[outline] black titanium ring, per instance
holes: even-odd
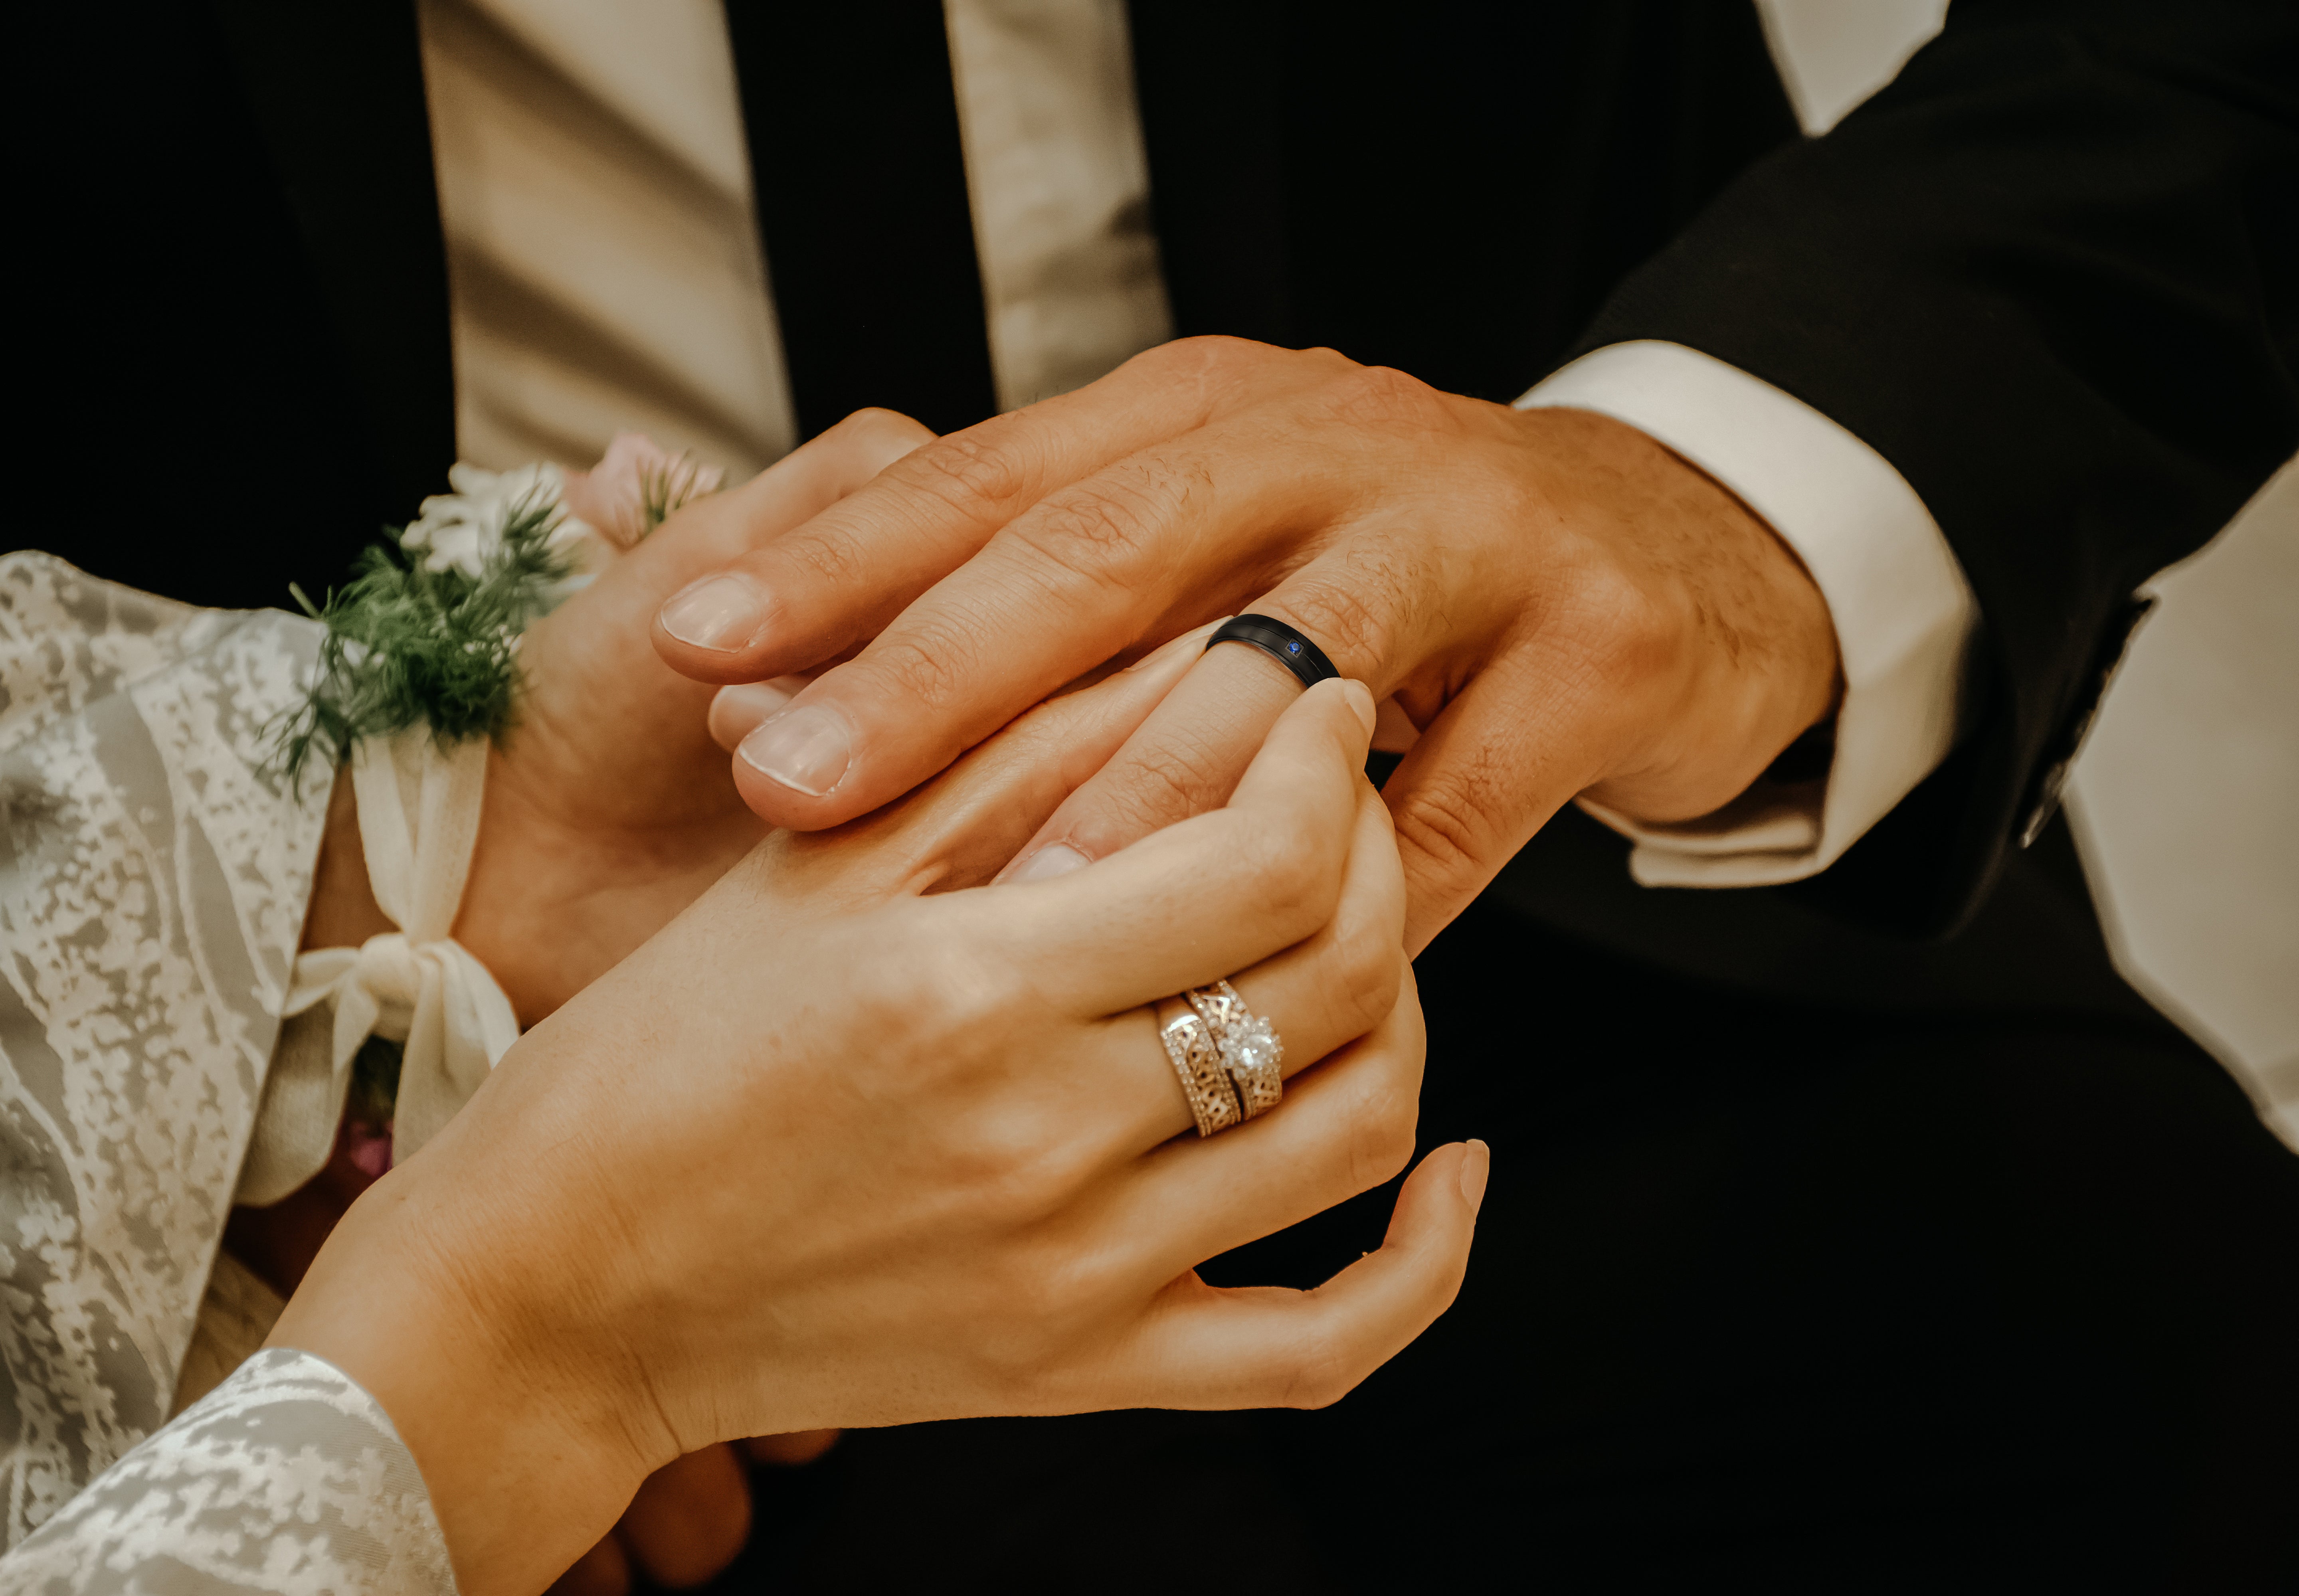
[[[1224,643],[1241,643],[1259,649],[1286,666],[1307,689],[1340,674],[1315,643],[1291,625],[1266,616],[1247,614],[1232,618],[1217,628],[1208,641],[1207,650]]]

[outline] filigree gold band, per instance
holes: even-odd
[[[1282,1043],[1267,1022],[1251,1012],[1225,979],[1163,1001],[1156,1010],[1159,1037],[1182,1085],[1200,1136],[1211,1135],[1275,1107],[1282,1096]]]
[[[1191,1005],[1180,999],[1166,999],[1158,1006],[1158,1036],[1181,1083],[1200,1136],[1209,1136],[1242,1121],[1239,1101],[1223,1063],[1220,1049],[1203,1020]]]

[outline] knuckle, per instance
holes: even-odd
[[[1150,356],[1173,366],[1191,368],[1212,376],[1238,376],[1255,373],[1280,365],[1307,370],[1338,374],[1358,369],[1357,363],[1329,346],[1291,349],[1234,335],[1202,334],[1174,339],[1149,353]]]
[[[1224,797],[1236,774],[1212,743],[1199,737],[1179,734],[1134,761],[1104,784],[1099,797],[1105,821],[1129,839],[1214,807]]]
[[[911,480],[968,518],[992,517],[1004,513],[1026,496],[1031,474],[1017,455],[1015,429],[992,423],[945,436],[908,456],[901,465]]]
[[[1201,775],[1177,757],[1145,762],[1133,769],[1126,779],[1110,784],[1101,795],[1100,831],[1128,839],[1147,835],[1207,808]]]
[[[1241,844],[1238,868],[1243,878],[1250,882],[1257,898],[1281,924],[1324,925],[1339,889],[1339,871],[1332,850],[1308,827],[1273,823],[1257,827]]]
[[[1180,345],[1202,355],[1209,363],[1227,362],[1258,361],[1269,353],[1269,346],[1253,340],[1232,335],[1212,334],[1193,336],[1178,341]]]
[[[871,453],[907,447],[933,440],[935,435],[922,423],[901,412],[881,407],[867,407],[851,412],[830,430],[842,442]]]
[[[1050,1231],[1003,1250],[998,1260],[983,1271],[984,1301],[999,1331],[984,1340],[981,1353],[998,1387],[1017,1392],[1034,1388],[1075,1344],[1109,1294],[1106,1270],[1082,1258]]]
[[[1570,639],[1573,665],[1593,683],[1620,684],[1647,681],[1671,674],[1681,660],[1687,639],[1698,629],[1699,618],[1658,600],[1644,583],[1606,557],[1580,561],[1557,603],[1564,611],[1561,636]]]
[[[1403,601],[1418,585],[1407,565],[1409,553],[1359,547],[1330,573],[1312,568],[1287,585],[1269,607],[1284,611],[1286,619],[1320,643],[1345,675],[1364,677],[1374,675],[1391,661],[1399,628],[1398,612]]]
[[[942,623],[937,619],[900,637],[884,637],[873,644],[860,661],[859,675],[876,677],[881,690],[869,695],[889,697],[933,712],[943,711],[962,702],[971,684],[980,680],[980,640],[965,626]]]
[[[865,938],[871,956],[853,960],[851,984],[855,1002],[874,1006],[865,1018],[894,1037],[925,1034],[929,1047],[955,1058],[967,1056],[969,1040],[1007,1035],[1017,1018],[1032,1016],[1036,1007],[1029,986],[1008,959],[997,956],[984,941],[933,917],[921,931]],[[921,1027],[920,1017],[931,1017],[931,1024]]]
[[[949,1154],[950,1176],[967,1202],[993,1233],[1008,1235],[1042,1222],[1065,1205],[1072,1187],[1070,1160],[1041,1114],[1010,1108],[963,1117],[952,1125],[956,1135]]]
[[[1393,1178],[1409,1164],[1416,1143],[1418,1095],[1386,1080],[1363,1085],[1352,1118],[1349,1175],[1356,1192],[1368,1191]]]
[[[1392,818],[1400,850],[1409,850],[1447,873],[1482,869],[1489,848],[1491,779],[1478,769],[1488,757],[1481,753],[1465,754],[1461,768],[1440,773],[1419,784],[1392,808]]]
[[[834,514],[819,518],[798,532],[768,544],[755,558],[758,563],[769,568],[761,572],[770,594],[782,585],[785,573],[793,569],[826,593],[852,593],[864,587],[871,578],[872,549],[861,528]]]
[[[842,993],[842,1007],[852,1029],[866,1035],[884,1029],[890,1038],[909,1037],[914,1026],[900,1022],[901,1015],[916,1016],[927,1002],[940,1007],[942,983],[929,966],[935,954],[930,947],[906,950],[924,957],[873,958],[854,960]],[[957,1017],[945,1017],[941,1028],[948,1028]]]
[[[1306,1409],[1324,1409],[1338,1401],[1361,1383],[1365,1373],[1352,1350],[1329,1327],[1320,1325],[1303,1331],[1290,1359],[1284,1392],[1274,1405]]]
[[[883,1075],[895,1082],[906,1078],[921,1060],[941,1060],[943,1069],[959,1067],[965,1055],[951,1046],[974,1034],[972,1027],[986,1004],[975,996],[965,979],[952,979],[947,967],[954,960],[947,952],[916,944],[915,939],[899,938],[890,943],[865,938],[874,954],[883,947],[892,956],[856,958],[839,995],[845,1034],[882,1038],[884,1043],[850,1078],[866,1082]]]
[[[1097,580],[1105,579],[1113,567],[1124,565],[1142,550],[1155,520],[1125,495],[1098,483],[1074,488],[1042,503],[1026,520],[1013,529],[1013,539],[1041,559],[1051,561],[1070,572]]]
[[[1172,341],[1160,348],[1160,357],[1171,363],[1216,379],[1232,378],[1255,369],[1270,357],[1270,347],[1253,341],[1228,335],[1198,335]]]
[[[1175,470],[1151,470],[1146,462],[1125,460],[1083,482],[1048,497],[1009,529],[1009,536],[1037,559],[1091,582],[1132,587],[1145,562],[1156,560],[1167,528],[1188,509],[1190,496],[1209,486],[1206,466],[1200,461]]]
[[[1331,973],[1332,1008],[1344,1035],[1354,1037],[1370,1031],[1393,1010],[1401,989],[1404,956],[1401,943],[1401,925],[1390,923],[1394,917],[1376,917],[1346,911],[1334,928]]]
[[[1360,365],[1337,377],[1327,387],[1326,402],[1332,414],[1341,420],[1386,430],[1426,431],[1441,423],[1446,412],[1438,394],[1427,385],[1394,368]]]
[[[1170,388],[1193,390],[1198,403],[1209,413],[1268,393],[1273,381],[1282,387],[1307,387],[1356,369],[1353,362],[1332,349],[1292,350],[1233,336],[1199,335],[1171,341],[1135,358]]]

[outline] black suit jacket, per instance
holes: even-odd
[[[1957,0],[1944,35],[1825,139],[1803,139],[1743,0],[1552,0],[1547,4],[1136,0],[1132,24],[1157,227],[1179,330],[1330,345],[1456,391],[1506,401],[1581,350],[1627,338],[1672,338],[1732,362],[1834,416],[1895,463],[1935,513],[1978,593],[1987,641],[1971,736],[1940,770],[1825,877],[1789,894],[1902,930],[1941,930],[1968,916],[2053,786],[2134,619],[2133,589],[2212,536],[2299,441],[2299,11],[2252,0]],[[207,4],[41,8],[15,55],[20,286],[16,386],[30,402],[14,542],[52,548],[97,572],[211,604],[279,603],[291,576],[315,591],[440,480],[454,450],[445,278],[412,10],[401,0],[212,0]],[[938,8],[928,0],[728,1],[764,238],[804,431],[863,403],[892,403],[946,428],[988,412],[988,363]],[[1538,911],[1563,873],[1517,869],[1502,887]]]

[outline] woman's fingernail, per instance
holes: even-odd
[[[1488,1182],[1490,1168],[1490,1148],[1481,1140],[1471,1139],[1465,1144],[1465,1152],[1458,1176],[1461,1194],[1473,1215],[1480,1209]]]
[[[739,573],[725,572],[697,581],[666,601],[659,613],[661,626],[669,636],[691,646],[718,652],[729,652],[748,644],[765,622],[763,596],[753,581]]]
[[[770,718],[743,741],[737,752],[740,758],[766,777],[809,796],[823,796],[837,786],[851,761],[851,734],[842,719],[828,710],[803,705]]]
[[[1401,754],[1410,751],[1422,735],[1393,695],[1381,701],[1376,708],[1376,720],[1372,740],[1372,748],[1378,752]]]
[[[1091,862],[1082,852],[1065,843],[1057,842],[1042,846],[1033,853],[1006,879],[1008,883],[1018,884],[1049,879],[1069,873]]]
[[[765,719],[787,706],[798,689],[776,681],[731,685],[719,689],[711,701],[707,723],[713,740],[730,752]]]
[[[1377,707],[1369,688],[1362,682],[1354,678],[1344,678],[1344,694],[1363,724],[1366,734],[1370,738],[1378,722]]]

